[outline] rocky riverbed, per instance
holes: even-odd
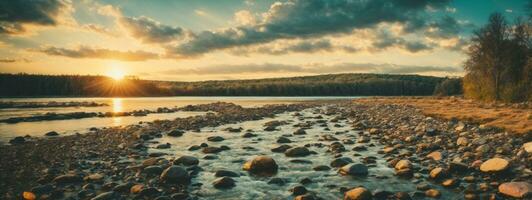
[[[53,138],[27,140],[23,138],[13,144],[0,146],[0,188],[2,199],[252,199],[438,199],[495,199],[530,198],[531,192],[532,143],[530,134],[517,135],[494,128],[452,120],[444,120],[425,116],[415,107],[402,105],[368,104],[344,101],[267,106],[256,108],[243,108],[234,104],[222,103],[188,106],[182,109],[189,111],[213,111],[206,115],[147,123],[119,128],[96,129],[84,134]]]

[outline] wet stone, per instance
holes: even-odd
[[[235,181],[231,177],[227,177],[226,176],[218,178],[213,181],[213,185],[215,188],[222,189],[227,189],[231,188],[235,186]]]
[[[225,177],[223,176],[230,177],[237,177],[241,176],[237,173],[232,171],[226,170],[219,170],[215,172],[215,177]]]
[[[348,164],[344,166],[339,169],[339,173],[343,175],[360,176],[366,176],[368,173],[368,167],[363,164],[357,163],[359,164]]]
[[[174,160],[173,164],[176,165],[182,165],[189,166],[198,165],[199,163],[199,159],[195,158],[197,157],[189,156],[185,155],[180,157],[175,160]]]
[[[293,148],[289,145],[281,145],[277,147],[271,149],[272,152],[279,153],[283,153],[287,150],[291,148]]]
[[[288,149],[285,151],[285,155],[288,157],[302,157],[310,155],[310,151],[305,147],[295,147],[293,148]]]
[[[190,178],[188,172],[183,167],[177,166],[173,165],[175,166],[171,166],[166,169],[161,173],[160,178],[163,182],[169,183],[184,184],[188,184],[190,180]]]
[[[207,140],[211,142],[219,142],[225,140],[223,137],[219,136],[210,136],[212,137],[208,137]]]
[[[344,200],[371,200],[372,198],[372,194],[370,191],[363,187],[358,187],[347,191],[344,195]]]

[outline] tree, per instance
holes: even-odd
[[[530,98],[530,89],[529,85],[530,79],[530,27],[530,19],[526,22],[519,18],[514,25],[509,25],[501,13],[494,13],[489,17],[488,24],[476,31],[471,41],[470,47],[467,53],[469,57],[464,66],[466,73],[464,80],[464,93],[466,97],[484,100],[507,101],[521,101]]]

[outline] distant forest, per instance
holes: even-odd
[[[149,80],[127,79],[117,81],[109,77],[101,76],[55,75],[8,74],[0,74],[0,97],[31,97],[54,96],[82,96],[101,97],[120,96],[124,97],[143,96],[402,96],[443,95],[452,95],[461,94],[461,79],[414,75],[363,74],[336,74],[283,78],[260,79],[188,82],[154,81]]]

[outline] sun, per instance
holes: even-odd
[[[113,69],[113,70],[108,72],[107,75],[108,76],[112,78],[117,81],[124,79],[125,75],[124,71],[117,69]]]

